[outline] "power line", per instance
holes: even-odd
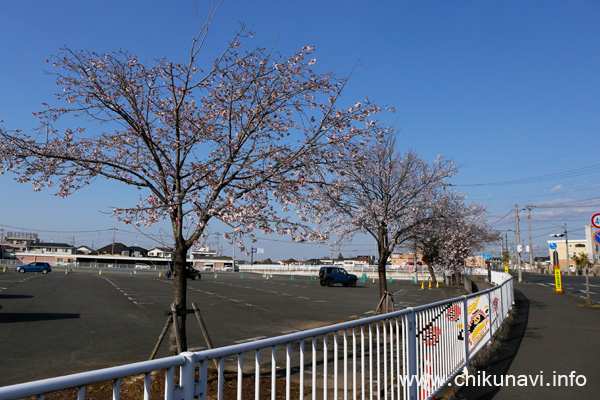
[[[519,184],[528,184],[541,182],[551,180],[561,179],[574,177],[584,175],[600,172],[600,164],[599,164],[589,166],[557,173],[549,174],[526,178],[516,179],[505,181],[501,181],[484,183],[462,184],[452,184],[448,186],[465,187],[488,186],[497,186]]]

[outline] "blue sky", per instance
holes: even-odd
[[[583,227],[600,208],[600,60],[600,1],[327,1],[224,0],[214,18],[204,55],[209,62],[225,45],[242,23],[256,33],[249,44],[274,47],[285,55],[307,45],[315,45],[318,71],[346,76],[355,68],[342,100],[349,104],[366,97],[397,109],[381,120],[399,130],[402,148],[416,148],[426,160],[442,154],[462,167],[451,183],[473,200],[488,205],[489,221],[502,232],[514,228],[514,204],[521,209],[529,202],[537,207],[532,210],[532,235],[540,253],[546,253],[548,234],[561,232],[566,222],[572,239],[583,239]],[[184,61],[198,28],[193,1],[59,1],[3,2],[0,11],[1,63],[0,84],[0,116],[6,129],[29,129],[36,126],[30,112],[40,110],[40,103],[53,99],[56,88],[52,77],[44,74],[46,58],[62,46],[106,52],[124,48],[144,60],[165,56],[175,61]],[[131,194],[121,186],[99,184],[61,200],[47,191],[34,193],[31,186],[16,184],[10,176],[0,176],[2,190],[0,230],[40,232],[41,239],[100,246],[112,241],[112,227],[117,227],[117,240],[127,244],[156,245],[144,235],[160,233],[160,225],[140,233],[115,221],[106,213],[111,205],[121,205]],[[273,260],[293,257],[300,259],[331,255],[329,246],[293,245],[282,237],[257,242]],[[375,254],[375,243],[361,237],[341,248],[343,255]],[[527,241],[527,212],[521,211],[521,228]],[[198,0],[202,20],[210,2]],[[221,239],[219,243],[225,254],[231,254],[231,248]],[[216,224],[210,228],[214,233],[222,229]],[[216,246],[215,235],[209,241]]]

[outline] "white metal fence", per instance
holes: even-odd
[[[77,399],[93,398],[86,394],[86,388],[97,382],[112,381],[113,399],[119,399],[122,379],[140,374],[143,381],[143,399],[149,399],[152,375],[154,371],[165,371],[163,399],[182,400],[234,397],[224,397],[225,370],[237,370],[235,397],[239,399],[248,396],[242,383],[249,379],[253,382],[251,389],[256,400],[265,398],[260,385],[266,386],[269,398],[292,398],[292,381],[301,388],[297,397],[301,399],[423,399],[430,398],[459,374],[473,356],[489,342],[508,314],[514,300],[512,278],[508,278],[500,285],[479,293],[390,313],[252,342],[193,353],[188,351],[177,356],[10,386],[0,388],[0,399],[13,399],[36,395],[43,400],[46,393],[67,388],[77,388]],[[209,394],[208,372],[216,360],[217,386]],[[283,377],[286,389],[277,393],[276,386]]]

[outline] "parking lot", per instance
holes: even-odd
[[[46,275],[30,273],[22,274],[11,271],[0,274],[0,350],[3,360],[0,366],[0,386],[144,360],[148,358],[166,321],[165,313],[171,302],[172,281],[158,276],[158,272],[145,271],[134,274],[102,272],[76,272],[65,275],[63,271],[54,271]],[[309,277],[269,276],[258,274],[222,273],[205,273],[200,281],[188,281],[188,304],[194,302],[198,304],[214,345],[221,346],[264,338],[371,315],[379,302],[379,282],[366,281],[353,288],[340,286],[322,287]],[[461,294],[457,288],[442,287],[422,290],[420,285],[394,282],[388,284],[398,309],[433,302]],[[207,348],[195,318],[188,317],[188,345],[193,351]],[[167,347],[165,342],[157,356],[167,356]]]

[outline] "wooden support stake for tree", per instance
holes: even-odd
[[[200,310],[195,301],[192,305],[201,330],[204,337],[206,343],[209,349],[213,349],[214,347],[210,338],[202,317],[200,311]],[[218,371],[218,363],[216,359],[213,359],[214,365],[215,363],[215,367]]]
[[[153,350],[150,356],[149,360],[153,360],[157,353],[160,346],[173,321],[173,316],[169,315],[167,319],[167,321],[159,337],[158,341]]]
[[[387,291],[385,291],[379,302],[379,303],[373,315],[376,315],[379,311],[383,303],[383,302],[387,300]]]
[[[176,340],[177,349],[178,353],[182,353],[182,347],[180,334],[179,330],[179,326],[177,312],[174,302],[171,305],[171,311]]]

